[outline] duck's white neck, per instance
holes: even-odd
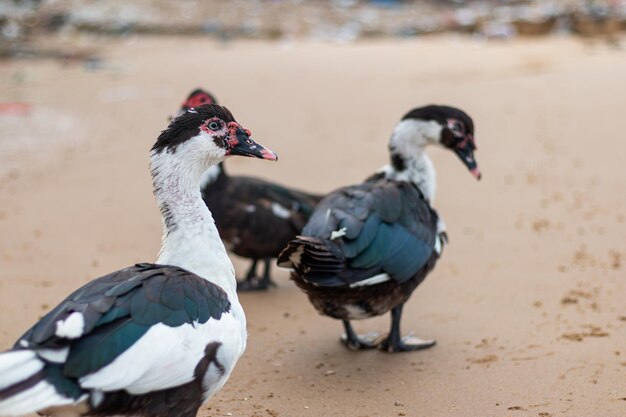
[[[188,270],[220,286],[232,297],[236,297],[236,283],[234,269],[219,235],[212,216],[201,197],[200,188],[200,181],[203,171],[192,164],[177,163],[174,156],[166,151],[152,153],[150,164],[153,180],[154,191],[162,216],[164,227],[161,249],[156,263],[178,266]]]
[[[212,166],[203,173],[200,182],[200,188],[203,189],[211,184],[215,183],[221,175],[225,174],[224,173],[223,163]]]
[[[436,187],[436,176],[434,167],[432,162],[425,152],[425,147],[430,144],[438,143],[442,128],[437,122],[411,119],[402,121],[395,126],[389,145],[390,149],[391,163],[381,168],[380,172],[384,173],[387,178],[399,181],[411,182],[417,186],[430,203],[434,203]]]
[[[398,181],[403,181],[410,182],[416,185],[430,204],[434,203],[436,187],[436,174],[431,160],[426,153],[422,152],[407,158],[403,159],[403,163],[402,170],[392,158],[392,163],[384,166],[381,170],[385,175],[386,178]]]

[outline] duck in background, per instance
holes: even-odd
[[[315,206],[323,197],[293,189],[261,179],[244,176],[228,176],[223,162],[212,167],[205,174],[201,182],[202,197],[209,209],[214,212],[215,221],[221,237],[227,248],[233,253],[253,261],[244,279],[238,283],[238,291],[255,291],[264,290],[276,285],[271,278],[271,260],[277,257],[286,244],[300,232],[312,213]],[[182,105],[179,114],[200,103],[216,103],[215,97],[203,89],[194,89]],[[262,275],[257,275],[257,267],[260,260],[264,265]]]
[[[427,348],[435,345],[435,340],[423,340],[413,336],[401,337],[400,324],[403,306],[412,293],[434,267],[446,242],[445,226],[431,205],[435,191],[435,171],[431,161],[423,150],[430,144],[440,145],[456,153],[474,176],[480,180],[480,174],[474,156],[475,147],[473,121],[465,112],[449,106],[431,105],[414,109],[407,113],[395,127],[391,136],[389,148],[391,162],[361,184],[341,188],[329,194],[320,202],[300,235],[290,242],[277,259],[280,267],[294,268],[291,277],[308,296],[312,304],[321,314],[343,321],[345,332],[341,340],[346,347],[353,350],[377,347],[388,352],[408,351]],[[349,320],[364,319],[384,314],[391,310],[391,330],[385,338],[373,333],[363,336],[356,335]]]
[[[192,108],[172,121],[158,138],[151,151],[150,162],[154,193],[162,215],[164,230],[161,250],[156,263],[137,264],[91,281],[70,295],[22,336],[11,350],[0,354],[0,416],[17,416],[36,412],[54,416],[106,416],[195,417],[201,405],[222,388],[246,346],[246,318],[237,296],[234,269],[216,229],[211,213],[201,199],[199,181],[206,170],[232,154],[277,161],[277,155],[256,143],[225,107],[212,104]]]

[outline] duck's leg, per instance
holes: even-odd
[[[271,286],[277,286],[271,279],[270,274],[271,258],[263,258],[264,266],[264,272],[263,277],[259,278],[256,274],[256,267],[258,259],[253,260],[253,264],[248,273],[245,281],[238,283],[238,291],[260,291],[267,290]]]
[[[265,285],[265,288],[273,287],[277,287],[277,284],[272,280],[270,275],[271,265],[272,258],[265,258],[264,261],[265,266],[264,269],[264,274],[262,279],[260,283],[261,284]]]
[[[255,285],[256,271],[258,259],[253,259],[252,263],[247,273],[244,281],[239,281],[237,284],[237,291],[249,291],[254,290]]]
[[[436,343],[435,339],[426,340],[415,337],[410,334],[404,337],[400,337],[400,322],[403,308],[403,304],[395,307],[391,310],[391,329],[388,337],[381,342],[379,346],[380,349],[389,352],[398,352],[419,350],[429,348],[435,345]]]
[[[349,321],[347,320],[342,320],[345,330],[345,334],[341,338],[341,343],[345,346],[350,350],[354,350],[371,349],[377,347],[377,343],[376,343],[379,338],[379,334],[375,332],[367,333],[369,334],[358,336],[354,331]]]

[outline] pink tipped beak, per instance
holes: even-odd
[[[278,159],[278,155],[274,152],[266,148],[263,148],[261,151],[262,159],[273,161],[277,161]]]
[[[278,157],[276,153],[266,148],[262,145],[256,142],[250,137],[249,132],[240,127],[238,127],[235,132],[234,136],[229,141],[230,148],[229,153],[231,155],[236,155],[250,157],[254,157],[266,160],[277,161]]]
[[[480,180],[482,176],[480,171],[477,167],[470,170],[471,174],[478,180]]]

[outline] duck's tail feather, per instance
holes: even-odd
[[[58,378],[64,378],[61,374],[59,365],[52,365],[39,358],[35,351],[25,349],[23,350],[13,350],[0,353],[0,416],[18,416],[67,405],[76,404],[82,400],[65,392],[54,383],[55,374],[58,373]]]
[[[287,246],[280,254],[277,262],[280,267],[288,268],[292,268],[297,275],[302,279],[314,285],[323,286],[331,286],[346,285],[345,281],[338,277],[345,268],[345,260],[341,255],[335,254],[326,241],[312,237],[298,236],[290,241]]]

